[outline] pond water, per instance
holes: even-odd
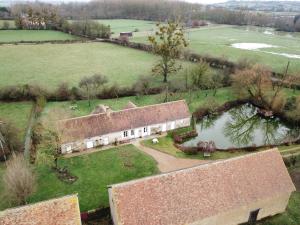
[[[263,118],[257,114],[257,108],[249,104],[247,104],[231,109],[218,116],[213,117],[209,116],[205,117],[202,121],[196,124],[196,128],[198,133],[198,136],[184,143],[183,146],[196,146],[199,141],[214,141],[217,148],[225,149],[235,147],[245,147],[254,145],[258,146],[270,144],[279,144],[288,139],[296,137],[299,135],[298,130],[292,129],[285,125],[277,118],[269,118],[267,119]]]

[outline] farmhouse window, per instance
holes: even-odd
[[[131,136],[134,136],[134,130],[131,130]]]
[[[144,127],[144,133],[148,132],[147,131],[147,127]]]
[[[126,137],[128,136],[128,131],[124,131],[123,136]]]

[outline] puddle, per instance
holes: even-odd
[[[236,43],[231,45],[232,47],[246,50],[258,50],[264,48],[272,48],[277,47],[277,46],[261,43]]]
[[[300,59],[300,55],[294,54],[282,53],[272,52],[266,51],[262,51],[262,52],[271,54],[276,55],[283,56],[287,58],[298,59]]]

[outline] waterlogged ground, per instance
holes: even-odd
[[[189,29],[185,30],[186,37],[189,41],[189,47],[190,51],[203,55],[207,55],[221,57],[236,62],[242,58],[248,58],[258,63],[264,64],[270,67],[277,72],[283,72],[286,67],[288,61],[290,61],[290,72],[295,72],[300,71],[300,33],[277,32],[270,28],[260,28],[248,26],[213,25],[194,29]],[[149,32],[143,34],[139,32],[132,37],[134,41],[146,43]]]

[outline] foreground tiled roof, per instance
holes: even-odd
[[[81,223],[80,213],[77,195],[72,195],[59,198],[28,205],[16,208],[10,209],[0,212],[0,224],[3,225],[80,225]]]
[[[114,111],[107,113],[103,113],[59,121],[58,125],[58,129],[63,143],[89,138],[114,132],[122,131],[154,124],[190,117],[190,113],[187,105],[184,100],[177,101],[141,107],[132,108],[119,111]]]
[[[294,186],[278,150],[275,149],[226,160],[210,163],[191,168],[160,175],[124,183],[113,185],[110,190],[114,205],[114,209],[118,224],[127,225],[138,225],[142,224],[153,225],[161,224],[166,225],[177,225],[188,224],[229,210],[238,208],[260,200],[272,198],[284,193],[289,193],[295,190]]]

